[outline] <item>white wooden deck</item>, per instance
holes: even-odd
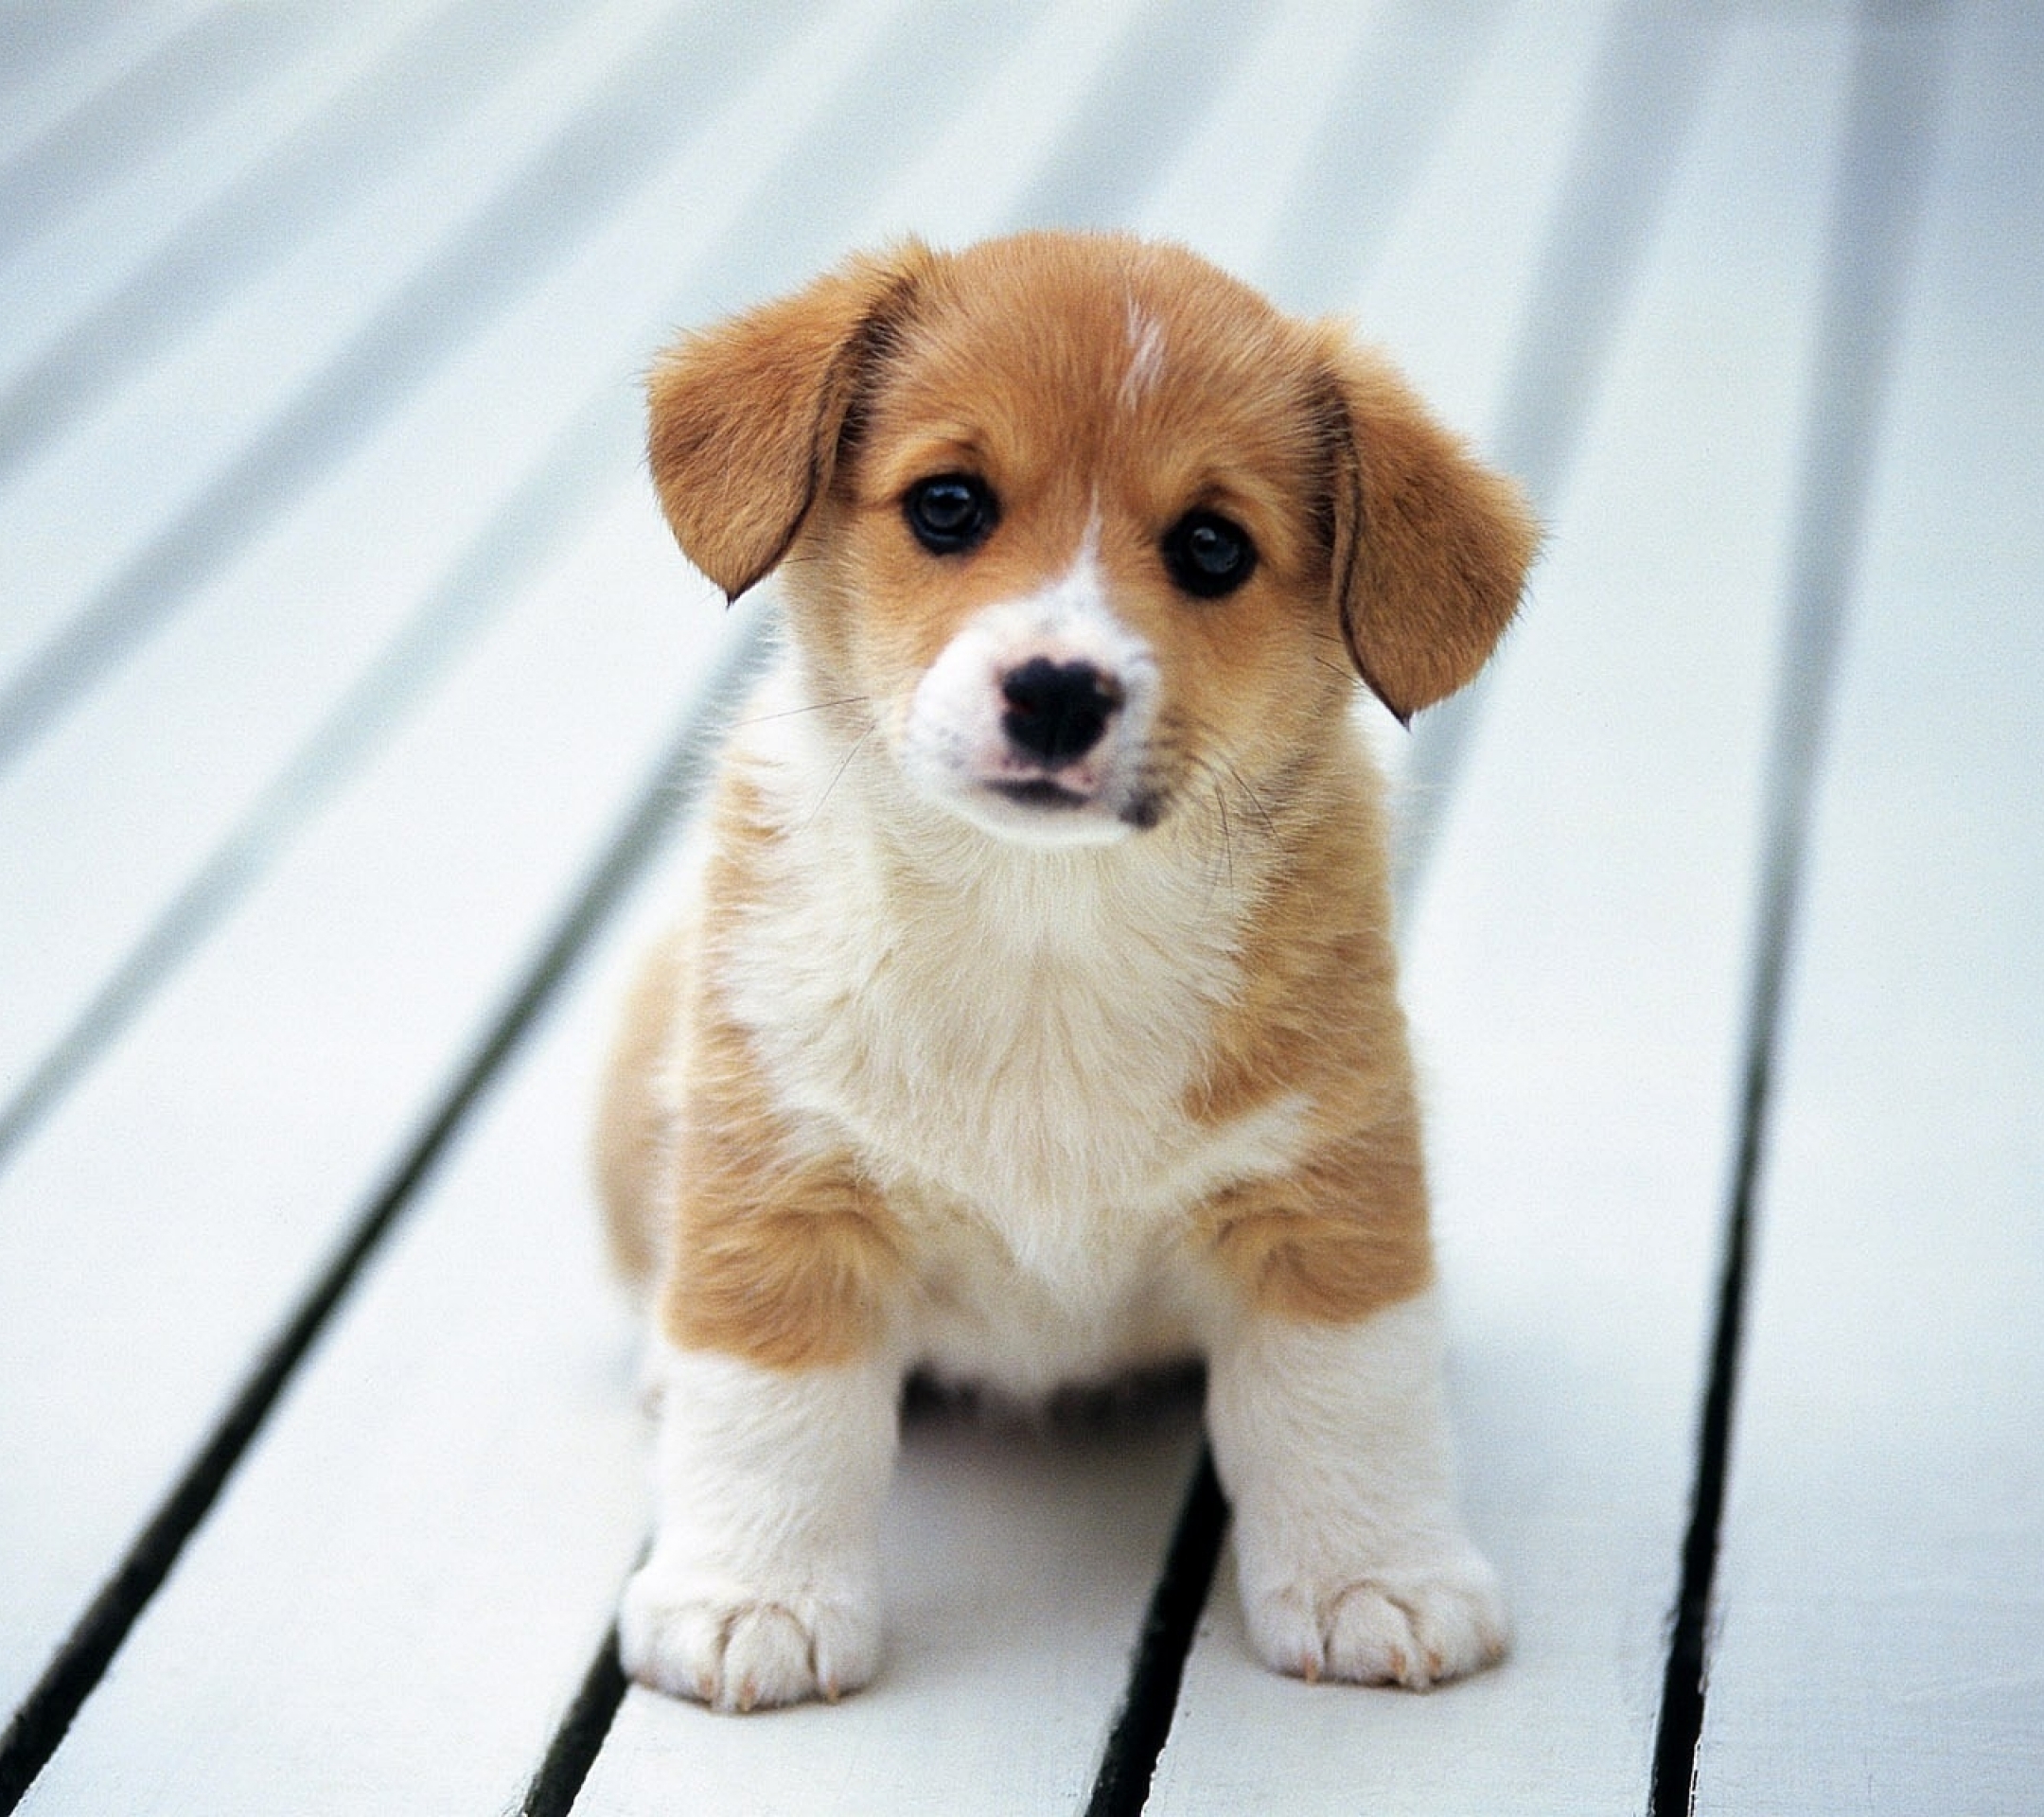
[[[0,6],[0,1813],[804,1812],[1987,1813],[2044,1808],[2044,19],[2034,7],[1429,0],[77,0]],[[1501,1670],[1428,1697],[1299,1685],[1248,1660],[1192,1408],[1101,1434],[915,1426],[889,1517],[890,1650],[882,1681],[842,1707],[724,1720],[622,1685],[608,1630],[645,1521],[631,1319],[604,1279],[581,1155],[597,1050],[762,609],[727,615],[665,538],[639,467],[635,373],[668,331],[793,283],[850,247],[910,228],[949,242],[1025,222],[1132,225],[1186,238],[1298,309],[1348,310],[1539,497],[1552,534],[1524,620],[1479,690],[1384,744],[1404,783],[1407,986],[1427,1068],[1460,1438],[1473,1522],[1513,1587],[1519,1646]]]

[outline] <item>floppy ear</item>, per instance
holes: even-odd
[[[650,468],[664,514],[685,555],[731,599],[765,577],[783,559],[810,506],[827,486],[864,371],[907,307],[914,283],[932,261],[926,250],[913,242],[886,256],[857,258],[799,291],[685,337],[658,361],[648,379]]]
[[[1460,441],[1436,422],[1397,373],[1335,332],[1329,336],[1333,474],[1334,588],[1344,637],[1362,678],[1402,723],[1473,679],[1512,616],[1539,538],[1538,526],[1517,485],[1479,464]]]

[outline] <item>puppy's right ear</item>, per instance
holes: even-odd
[[[828,485],[844,430],[866,367],[907,309],[915,285],[933,261],[926,248],[911,243],[883,257],[858,257],[802,290],[686,337],[659,360],[648,379],[650,467],[664,514],[685,555],[733,600],[766,576],[784,557],[810,506]]]

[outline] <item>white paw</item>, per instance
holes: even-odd
[[[697,1700],[721,1712],[747,1712],[820,1698],[832,1702],[868,1683],[877,1667],[880,1625],[874,1608],[863,1598],[807,1591],[789,1595],[705,1594],[670,1578],[651,1563],[635,1574],[625,1591],[619,1620],[620,1651],[626,1670],[633,1679],[672,1695]]]
[[[1314,1681],[1325,1679],[1421,1689],[1492,1665],[1503,1658],[1509,1642],[1509,1622],[1494,1574],[1474,1552],[1464,1551],[1445,1561],[1404,1568],[1379,1569],[1317,1581],[1299,1579],[1245,1599],[1245,1614],[1252,1641],[1264,1661],[1278,1671]]]

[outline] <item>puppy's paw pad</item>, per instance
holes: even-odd
[[[1495,1579],[1480,1561],[1449,1569],[1388,1570],[1329,1585],[1295,1585],[1265,1597],[1249,1614],[1252,1636],[1265,1660],[1278,1670],[1299,1677],[1421,1689],[1481,1669],[1502,1660],[1509,1643],[1509,1624]]]
[[[878,1623],[871,1612],[853,1601],[805,1594],[784,1597],[676,1595],[642,1571],[627,1588],[619,1615],[619,1646],[624,1667],[634,1680],[669,1694],[701,1702],[719,1711],[743,1713],[820,1698],[832,1702],[870,1682],[878,1661]]]

